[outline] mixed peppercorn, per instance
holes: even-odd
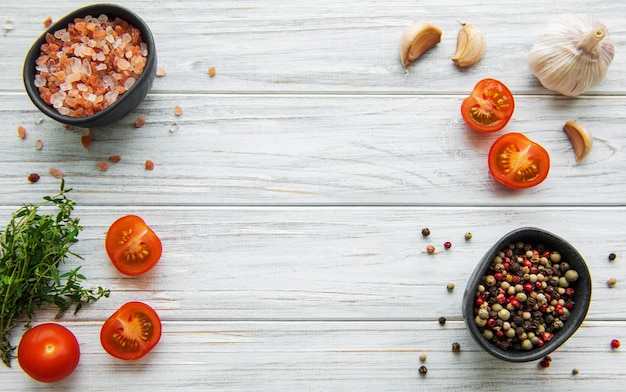
[[[481,331],[484,338],[503,350],[530,350],[548,343],[563,326],[575,305],[575,289],[572,284],[578,279],[578,274],[561,256],[559,252],[547,249],[542,245],[535,245],[519,242],[510,245],[501,250],[490,265],[476,291],[474,310],[474,321]]]

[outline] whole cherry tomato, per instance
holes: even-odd
[[[101,330],[100,338],[103,348],[111,355],[117,358],[125,360],[135,360],[141,358],[155,347],[159,341],[161,336],[161,322],[159,317],[155,310],[145,303],[139,302],[129,302],[125,304],[106,320]]]
[[[142,218],[134,215],[127,215],[115,221],[110,227],[106,235],[105,242],[105,247],[108,255],[115,267],[122,273],[128,275],[139,275],[151,269],[160,259],[162,252],[162,245],[159,238],[150,227],[149,228]]]
[[[499,182],[511,188],[518,189],[528,188],[536,185],[544,181],[548,174],[550,166],[550,158],[548,152],[540,145],[534,142],[521,133],[508,133],[497,139],[493,144],[489,152],[488,159],[488,163],[489,169],[493,177]]]
[[[469,97],[465,98],[461,106],[461,111],[462,117],[469,127],[478,132],[493,132],[501,130],[508,123],[514,112],[514,99],[512,94],[508,88],[500,81],[493,79],[483,79],[476,84]]]
[[[18,347],[18,361],[22,370],[35,380],[48,383],[60,381],[70,375],[78,365],[80,354],[79,344],[73,333],[61,325],[53,323],[44,323],[36,326],[28,330],[23,336]]]

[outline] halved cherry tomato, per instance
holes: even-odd
[[[465,98],[461,106],[461,113],[464,120],[471,129],[480,132],[493,132],[501,130],[508,122],[512,116],[514,111],[514,99],[512,94],[508,88],[500,81],[493,79],[483,79],[476,84],[469,97]]]
[[[502,136],[495,141],[490,150],[488,157],[489,169],[493,177],[499,182],[509,187],[516,189],[522,189],[534,186],[544,181],[548,174],[550,166],[550,158],[548,152],[540,145],[534,142],[521,133],[509,133]]]
[[[121,307],[110,317],[105,322],[101,330],[100,338],[102,347],[111,355],[117,358],[125,360],[135,360],[142,357],[153,349],[159,341],[161,336],[161,322],[159,317],[155,310],[145,303],[139,302],[128,302]]]
[[[79,345],[76,338],[72,332],[63,326],[53,323],[44,323],[30,329],[23,335],[18,348],[18,358],[19,364],[23,371],[35,380],[48,383],[60,381],[70,375],[78,365],[80,354]]]
[[[162,245],[160,239],[154,232],[140,217],[133,215],[127,215],[115,221],[110,227],[107,233],[105,241],[105,247],[108,255],[115,267],[122,273],[128,275],[139,275],[151,269],[160,259],[162,252]]]

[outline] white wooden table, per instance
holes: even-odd
[[[117,1],[140,14],[153,29],[160,64],[166,71],[137,110],[113,126],[91,131],[94,141],[87,151],[79,142],[84,130],[68,130],[39,113],[25,95],[20,71],[27,48],[43,30],[42,21],[49,16],[56,20],[85,2],[23,0],[3,3],[0,13],[0,111],[3,138],[0,144],[0,215],[4,223],[21,203],[35,203],[58,190],[59,182],[47,173],[52,166],[63,170],[84,229],[73,249],[85,258],[82,269],[89,285],[110,287],[112,295],[58,321],[76,333],[83,354],[75,374],[57,384],[43,385],[29,379],[17,366],[0,368],[1,390],[361,390],[618,390],[626,381],[626,350],[610,350],[610,339],[626,340],[626,29],[626,2],[589,0],[508,2],[426,1]],[[531,225],[550,230],[571,241],[586,258],[593,276],[593,300],[583,327],[552,355],[552,367],[540,370],[536,362],[513,364],[492,358],[473,342],[460,314],[465,281],[481,256],[498,238],[514,228]],[[566,98],[543,89],[527,69],[526,55],[548,19],[562,12],[587,12],[607,24],[617,53],[605,81],[580,98]],[[523,191],[507,190],[490,178],[485,161],[490,144],[502,133],[520,131],[545,146],[552,156],[551,174],[542,185]],[[146,357],[130,364],[107,355],[98,343],[102,321],[130,299],[150,303],[163,318],[162,342]],[[141,277],[122,277],[107,259],[102,242],[109,225],[119,217],[130,213],[141,215],[163,240],[164,254],[158,266]],[[460,103],[477,81],[487,76],[504,81],[516,96],[516,111],[505,131],[486,136],[468,130],[459,116]],[[443,41],[417,62],[406,76],[398,58],[399,37],[406,26],[416,21],[428,21],[443,29]],[[487,51],[477,66],[461,72],[451,61],[460,19],[478,25],[486,35]],[[585,123],[594,133],[594,149],[582,164],[576,165],[572,147],[561,127],[567,119]],[[119,153],[123,159],[105,172],[97,170],[97,162]],[[428,375],[419,376],[419,353],[427,353]],[[53,312],[41,312],[33,323],[52,321]],[[25,141],[15,135],[20,124],[29,130]],[[133,126],[137,116],[146,116],[147,124],[138,129]],[[429,242],[441,249],[435,256],[424,252]],[[26,178],[31,171],[42,175],[34,185]],[[153,172],[143,169],[146,158],[156,162]],[[616,276],[618,286],[609,290],[606,280]],[[452,341],[461,343],[461,353],[451,353]],[[174,116],[175,104],[185,109],[181,117]],[[425,240],[420,233],[427,226],[433,234]],[[208,67],[216,67],[216,77],[207,76]],[[35,139],[43,140],[43,149],[35,150]],[[607,261],[612,251],[619,256],[614,263]],[[452,241],[452,249],[443,250],[444,241]],[[457,287],[450,293],[445,288],[450,281]],[[437,321],[442,315],[449,321],[442,327]],[[463,240],[466,231],[474,233],[470,241]]]

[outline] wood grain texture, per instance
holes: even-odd
[[[6,222],[21,203],[35,203],[58,190],[59,181],[47,173],[50,168],[62,169],[84,229],[75,247],[88,285],[110,287],[112,296],[58,320],[78,336],[82,353],[80,366],[70,378],[53,385],[37,384],[16,366],[0,369],[0,390],[104,391],[137,390],[311,391],[504,390],[620,390],[626,379],[624,352],[608,347],[612,338],[626,342],[625,267],[626,111],[625,3],[589,0],[508,2],[482,1],[305,1],[249,0],[116,1],[145,18],[155,35],[158,60],[168,74],[156,79],[145,101],[132,113],[114,125],[90,131],[94,142],[86,150],[79,139],[89,130],[68,130],[39,113],[26,96],[21,78],[23,58],[49,15],[56,20],[85,2],[26,0],[4,4],[0,12],[0,133],[0,222]],[[582,328],[555,353],[549,369],[539,369],[536,363],[512,364],[491,358],[472,341],[461,316],[461,301],[467,278],[481,256],[506,232],[522,226],[538,226],[566,238],[585,256],[593,279],[592,303]],[[526,55],[548,20],[559,13],[585,12],[605,22],[617,51],[605,81],[577,99],[547,92],[529,72]],[[120,305],[133,299],[149,303],[161,314],[164,330],[162,341],[151,354],[136,362],[121,362],[104,353],[97,338],[102,324]],[[507,190],[489,177],[486,160],[489,147],[503,132],[522,132],[548,149],[552,163],[549,178],[539,186],[520,192]],[[121,276],[108,260],[103,244],[109,224],[124,214],[140,214],[163,240],[164,254],[156,268],[139,277]],[[488,76],[502,80],[513,92],[517,103],[513,119],[504,131],[489,136],[468,130],[460,117],[459,106],[477,81]],[[398,59],[399,38],[406,26],[415,21],[431,22],[443,29],[443,40],[405,73]],[[451,63],[460,19],[481,27],[488,45],[482,61],[464,72]],[[579,165],[562,127],[566,120],[579,120],[594,133],[592,153]],[[112,154],[123,158],[103,173],[96,166]],[[53,310],[44,310],[36,315],[34,324],[53,320]],[[421,352],[427,353],[428,376],[418,375]],[[43,177],[33,185],[25,179],[34,171]],[[15,133],[20,124],[29,130],[23,141]],[[141,129],[133,125],[139,115],[148,120]],[[451,342],[460,342],[462,353],[451,353]],[[156,162],[153,172],[144,169],[146,158]],[[619,285],[609,290],[605,281],[617,277]],[[425,253],[428,243],[439,248],[435,255]],[[433,234],[425,239],[419,231],[428,226]],[[182,117],[174,115],[174,105],[183,107]],[[11,340],[17,345],[22,331],[17,330]],[[208,67],[216,67],[216,77],[207,76]],[[79,261],[72,259],[63,268],[74,268]],[[442,328],[436,320],[443,315],[448,321]],[[619,256],[614,263],[607,260],[612,251]],[[443,250],[444,241],[452,241],[452,249]]]

